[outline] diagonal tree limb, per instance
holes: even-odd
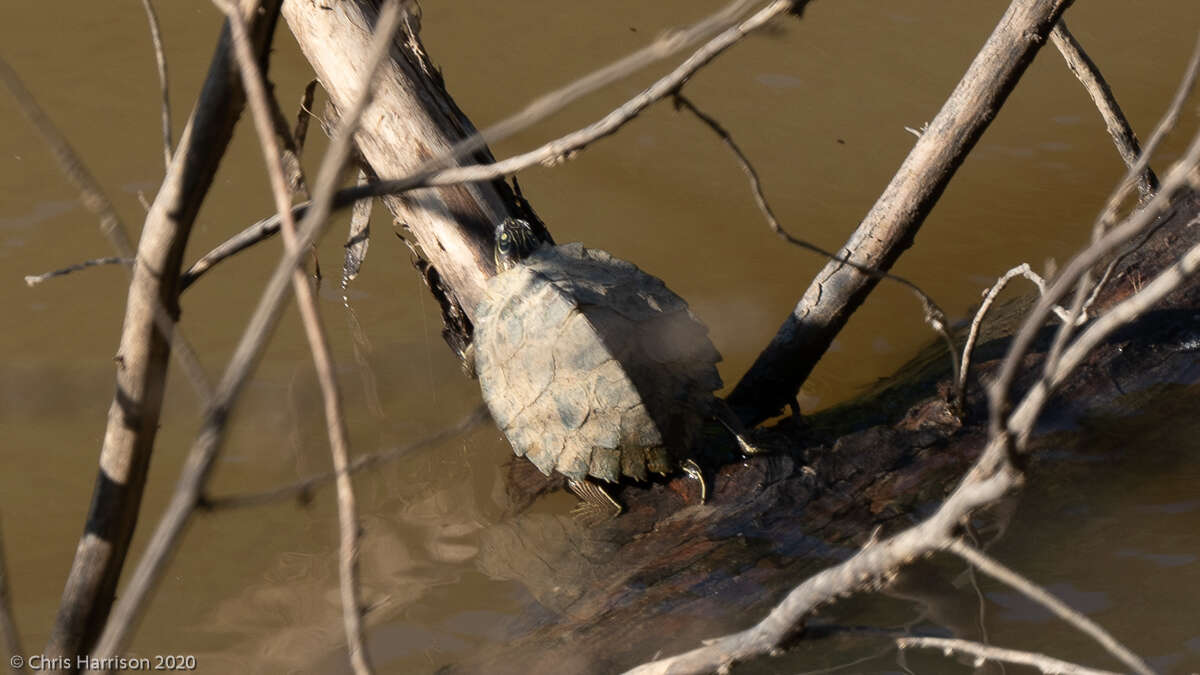
[[[835,262],[845,264],[865,274],[881,280],[886,279],[898,283],[912,291],[922,305],[924,312],[924,320],[944,341],[948,348],[954,381],[960,378],[960,363],[957,350],[948,332],[945,313],[932,297],[914,283],[906,278],[855,262],[847,257],[834,254],[806,240],[798,238],[782,227],[767,200],[757,171],[727,130],[714,118],[701,111],[683,94],[677,92],[674,97],[677,106],[687,109],[712,130],[732,152],[749,180],[756,203],[771,230],[786,242],[818,254]]]
[[[230,56],[228,27],[224,28],[199,100],[144,224],[128,296],[120,346],[115,398],[111,406],[100,461],[100,469],[84,531],[64,589],[62,602],[45,653],[54,657],[87,653],[106,622],[136,522],[161,410],[170,344],[155,327],[156,308],[163,305],[171,316],[178,316],[177,287],[182,257],[194,218],[213,178],[243,104]],[[278,12],[278,0],[242,3],[251,17],[258,59],[265,59]]]
[[[1139,675],[1153,675],[1153,672],[1145,662],[1100,626],[1053,596],[1035,583],[1031,582],[982,552],[957,539],[950,543],[947,550],[957,555],[984,573],[1016,590],[1049,610],[1064,621],[1093,638],[1111,654]]]
[[[1097,67],[1067,28],[1065,21],[1061,19],[1050,34],[1052,42],[1062,55],[1069,69],[1075,74],[1095,104],[1118,151],[1127,166],[1132,167],[1137,164],[1141,151],[1138,138],[1126,119],[1109,86]],[[1145,166],[1138,175],[1137,184],[1143,201],[1149,198],[1158,186],[1157,178],[1150,166]]]
[[[891,181],[844,248],[855,262],[882,270],[888,270],[908,246],[969,151],[981,137],[1071,0],[1014,0],[951,95],[918,141]],[[848,319],[879,281],[845,264],[830,262],[817,276],[764,351],[730,394],[728,402],[745,424],[755,424],[778,413],[790,401]]]

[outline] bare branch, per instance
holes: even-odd
[[[279,214],[274,214],[253,224],[226,240],[194,263],[180,277],[180,292],[187,289],[201,276],[218,263],[254,245],[272,237],[279,232],[280,224]],[[307,202],[293,207],[292,214],[294,218],[302,218],[308,206]]]
[[[12,673],[23,673],[28,672],[23,663],[19,658],[25,654],[21,641],[12,609],[8,578],[4,550],[2,529],[0,529],[0,637],[10,656],[9,665]]]
[[[1114,222],[1119,207],[1138,178],[1149,165],[1149,161],[1159,144],[1174,127],[1184,104],[1190,95],[1200,75],[1200,37],[1198,37],[1196,45],[1186,67],[1179,86],[1171,102],[1145,144],[1138,160],[1134,165],[1129,167],[1123,178],[1113,190],[1101,214],[1094,223],[1092,236],[1094,240]]]
[[[210,497],[203,497],[199,504],[200,508],[218,510],[256,506],[291,499],[306,501],[318,487],[339,477],[341,473],[336,470],[311,476],[297,482],[256,493]],[[449,439],[469,431],[490,418],[486,406],[480,405],[453,425],[424,438],[398,447],[376,453],[361,456],[353,460],[345,469],[344,473],[349,474],[406,456],[421,449],[439,444]]]
[[[1014,0],[954,90],[844,248],[856,262],[878,269],[888,270],[908,245],[972,147],[978,141],[1059,18],[1070,0]],[[790,401],[841,328],[874,287],[878,280],[841,263],[830,262],[815,278],[765,350],[739,382],[727,401],[747,424],[757,423],[779,411]]]
[[[1130,126],[1107,83],[1098,68],[1069,31],[1064,20],[1060,19],[1050,35],[1052,41],[1063,57],[1069,69],[1075,74],[1095,104],[1120,155],[1129,168],[1137,165],[1141,150],[1136,134]],[[1144,201],[1158,188],[1157,178],[1150,166],[1146,166],[1138,173],[1138,187]]]
[[[962,410],[965,404],[967,381],[971,359],[983,320],[999,294],[1014,277],[1021,276],[1027,279],[1036,286],[1040,294],[1044,294],[1046,289],[1045,280],[1033,271],[1026,262],[1007,271],[985,292],[985,296],[972,321],[962,354],[962,367],[956,380],[954,399],[956,408]],[[1054,313],[1063,321],[1070,320],[1068,311],[1055,304]],[[1081,324],[1087,318],[1086,311],[1078,317]]]
[[[125,646],[134,623],[140,616],[150,592],[156,585],[190,518],[206,484],[225,434],[228,417],[234,403],[264,348],[267,337],[281,315],[291,285],[290,280],[305,251],[327,224],[333,192],[351,149],[353,135],[370,96],[370,85],[391,40],[376,40],[365,67],[365,76],[355,103],[343,116],[318,172],[312,204],[299,225],[296,245],[286,250],[270,279],[216,391],[213,402],[203,421],[201,429],[188,455],[175,492],[121,598],[114,607],[112,616],[92,654],[100,658],[112,657]]]
[[[32,287],[52,278],[63,276],[95,266],[117,265],[132,266],[134,258],[112,257],[103,257],[85,261],[38,275],[28,275],[23,278],[28,286]]]
[[[172,157],[172,134],[168,82],[167,63],[157,15],[150,0],[142,0],[142,4],[148,20],[152,40],[154,48],[160,85],[163,146],[165,168],[169,171]]]
[[[1112,672],[1093,669],[1050,657],[1042,654],[994,647],[965,640],[926,637],[897,638],[896,643],[900,649],[915,648],[940,649],[947,656],[954,652],[961,653],[976,657],[976,667],[989,660],[1029,666],[1049,675],[1118,675]]]
[[[355,186],[336,192],[331,208],[340,210],[366,198],[399,194],[421,188],[494,180],[539,164],[553,164],[572,155],[598,139],[610,135],[654,103],[672,94],[703,66],[746,35],[793,7],[791,0],[778,0],[743,22],[727,29],[699,48],[679,67],[595,123],[544,144],[537,149],[497,162],[438,169],[452,160],[481,148],[485,142],[499,140],[530,126],[563,107],[570,101],[656,60],[666,57],[725,24],[749,3],[740,0],[689,28],[672,34],[635,53],[560,89],[543,95],[520,112],[458,143],[447,153],[429,160],[407,177]],[[191,266],[183,276],[184,289],[219,262],[274,235],[279,229],[278,215],[273,215],[255,223],[212,250]],[[302,217],[308,202],[293,207],[293,217]],[[302,104],[301,117],[308,115]],[[297,131],[298,144],[303,136]]]
[[[790,0],[776,0],[743,21],[723,31],[695,51],[675,69],[594,123],[544,144],[533,150],[489,164],[418,170],[408,177],[392,180],[382,180],[370,185],[343,190],[338,193],[336,204],[341,207],[364,197],[397,194],[420,188],[490,180],[507,176],[536,165],[553,165],[568,159],[592,143],[614,133],[656,102],[672,95],[696,72],[750,33],[762,27],[778,16],[792,10],[795,3]],[[497,140],[495,129],[502,128],[507,135],[525,127],[509,127],[507,120],[479,134],[489,140]],[[439,158],[427,162],[425,166],[436,166],[447,160]],[[553,92],[542,97],[539,101],[560,94]],[[530,117],[529,123],[542,119]]]
[[[1016,573],[984,553],[968,545],[961,540],[953,540],[946,549],[954,553],[984,573],[1014,589],[1045,608],[1064,621],[1093,638],[1111,654],[1132,670],[1142,675],[1154,675],[1146,663],[1097,624],[1059,600],[1039,586]]]
[[[292,270],[292,283],[322,392],[334,469],[338,473],[337,484],[340,539],[339,574],[343,611],[343,622],[349,648],[350,661],[356,673],[364,675],[372,672],[369,655],[365,647],[363,612],[358,579],[358,521],[353,486],[346,469],[349,463],[349,436],[342,411],[341,395],[334,369],[333,357],[321,320],[315,296],[302,269],[297,267]],[[277,210],[281,218],[285,245],[292,254],[297,250],[296,226],[291,214],[289,181],[285,173],[284,157],[275,139],[280,132],[291,135],[279,122],[282,114],[273,114],[262,72],[257,68],[245,26],[235,6],[219,2],[231,25],[236,53],[264,155]],[[380,44],[387,45],[398,26],[401,13],[398,0],[391,0],[385,4],[376,27],[376,43],[371,50],[380,51]],[[298,172],[298,159],[293,149],[289,157],[295,164],[292,172]]]
[[[451,161],[468,155],[490,143],[504,139],[546,118],[587,94],[600,89],[631,74],[652,63],[667,58],[717,31],[726,31],[741,13],[752,4],[752,0],[735,0],[719,11],[686,28],[666,33],[649,45],[558,89],[542,95],[525,106],[521,111],[486,128],[482,131],[460,142],[445,156],[427,162],[417,173],[442,166]],[[802,8],[809,0],[798,0],[794,2],[776,2],[771,5],[795,5]]]
[[[960,366],[957,350],[947,330],[945,314],[933,298],[908,279],[852,260],[847,256],[836,255],[810,242],[795,237],[782,227],[767,200],[757,171],[726,129],[715,119],[699,110],[690,99],[677,92],[674,96],[677,107],[686,108],[713,131],[732,152],[748,179],[757,204],[772,231],[787,242],[825,257],[834,262],[845,264],[877,279],[886,279],[899,283],[913,292],[921,303],[924,311],[924,320],[946,343],[952,366],[953,380],[960,380]]]

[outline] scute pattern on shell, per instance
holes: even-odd
[[[721,381],[715,366],[721,357],[707,337],[707,328],[693,317],[685,301],[667,288],[662,281],[605,252],[572,244],[538,249],[516,267],[490,280],[476,316],[476,367],[485,401],[518,455],[527,457],[546,475],[555,469],[573,479],[589,476],[616,482],[621,475],[644,481],[650,472],[667,473],[677,469],[678,453],[687,450]]]

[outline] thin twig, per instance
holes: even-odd
[[[1035,668],[1048,675],[1119,675],[1110,671],[1097,670],[1037,653],[995,647],[966,640],[926,637],[907,637],[897,639],[896,644],[900,649],[913,648],[939,649],[947,656],[954,652],[961,653],[976,657],[976,668],[987,660],[1023,665]]]
[[[297,267],[292,270],[292,283],[322,392],[327,426],[334,469],[338,476],[336,481],[340,537],[339,572],[344,626],[351,664],[358,675],[367,675],[373,671],[366,648],[358,574],[358,520],[353,485],[347,470],[350,454],[349,436],[342,410],[341,395],[334,369],[333,357],[320,317],[315,295],[302,269]],[[236,53],[261,145],[277,210],[281,218],[284,244],[292,254],[297,251],[296,226],[291,214],[290,189],[285,171],[284,159],[277,142],[277,133],[291,133],[278,122],[282,116],[273,114],[262,73],[255,63],[245,26],[236,7],[216,0],[230,21]],[[401,12],[398,0],[391,0],[384,5],[376,29],[376,40],[383,38],[389,40],[398,26]]]
[[[0,637],[3,641],[3,645],[10,655],[9,663],[10,669],[13,673],[23,673],[28,672],[21,658],[25,655],[12,609],[11,600],[4,550],[4,542],[2,529],[0,529]]]
[[[172,147],[172,133],[168,85],[167,63],[158,18],[150,0],[141,0],[148,20],[156,59],[161,95],[161,110],[163,145],[165,168],[169,171],[173,152]]]
[[[1050,34],[1051,40],[1063,57],[1068,67],[1077,77],[1095,104],[1120,155],[1129,168],[1137,164],[1141,151],[1137,137],[1117,102],[1108,84],[1095,64],[1067,28],[1065,21],[1061,18]],[[1150,166],[1145,166],[1138,176],[1138,187],[1144,201],[1149,198],[1157,187],[1157,178]]]
[[[546,118],[582,97],[631,74],[652,63],[665,59],[717,31],[726,31],[741,13],[752,4],[752,0],[735,0],[720,10],[686,28],[667,32],[645,47],[533,100],[520,111],[459,142],[446,155],[429,160],[413,174],[418,175],[469,155],[487,144],[502,140]],[[794,2],[772,3],[803,6],[808,0],[798,0]]]
[[[264,349],[268,335],[280,317],[291,286],[290,280],[305,251],[327,224],[333,193],[352,146],[352,137],[370,97],[370,84],[388,51],[391,37],[376,34],[364,70],[364,78],[359,95],[342,118],[318,172],[312,205],[299,224],[296,246],[287,248],[275,269],[222,377],[198,435],[188,455],[176,489],[120,599],[117,603],[93,654],[99,658],[112,657],[125,646],[134,623],[144,609],[147,598],[159,580],[201,496],[216,459],[233,405]]]
[[[1046,290],[1045,280],[1031,269],[1027,263],[1022,263],[1002,275],[984,294],[984,299],[973,318],[962,353],[962,367],[956,380],[954,397],[956,409],[962,410],[965,406],[967,381],[970,364],[983,320],[999,294],[1014,277],[1021,276],[1027,279],[1036,286],[1040,294],[1044,294]],[[1068,311],[1056,305],[1054,309],[1055,314],[1063,321],[1069,320]],[[1087,319],[1086,312],[1080,316],[1080,321]]]
[[[258,221],[221,243],[190,266],[180,277],[180,291],[186,290],[201,276],[217,264],[249,247],[273,237],[279,231],[280,225],[279,213]],[[306,202],[293,207],[292,214],[294,218],[303,218],[309,204]]]
[[[63,276],[95,266],[118,265],[132,266],[134,258],[112,257],[103,257],[85,261],[38,275],[28,275],[23,278],[28,286],[32,287],[52,278]]]
[[[924,320],[945,342],[951,361],[954,381],[960,380],[960,365],[957,350],[946,327],[946,315],[932,297],[908,279],[852,260],[847,256],[838,255],[805,240],[797,238],[783,228],[766,198],[759,175],[749,159],[733,139],[730,133],[714,118],[699,110],[692,101],[680,92],[675,92],[674,97],[677,107],[685,108],[713,131],[734,155],[748,179],[757,205],[772,231],[786,242],[818,254],[832,261],[845,264],[875,278],[891,280],[905,286],[914,293],[923,306]]]
[[[750,33],[762,27],[778,16],[792,10],[796,4],[806,4],[789,0],[776,0],[745,20],[722,31],[695,51],[675,69],[594,123],[546,143],[532,150],[490,164],[447,167],[440,169],[421,168],[406,177],[393,180],[383,180],[364,186],[345,189],[338,192],[335,203],[340,208],[365,197],[397,194],[423,187],[442,186],[501,178],[539,164],[550,166],[565,160],[590,144],[614,133],[654,103],[671,95],[700,69]],[[490,141],[523,128],[515,126],[506,120],[480,133],[480,137]],[[435,158],[423,166],[436,166],[445,162],[447,158]],[[464,142],[455,146],[454,155],[460,155]],[[559,93],[555,92],[542,97],[538,102]],[[530,117],[530,123],[542,117]],[[505,132],[498,135],[497,128]]]
[[[336,470],[311,476],[296,482],[260,492],[201,498],[199,506],[207,510],[222,510],[263,505],[296,498],[307,501],[315,489],[339,477],[343,473],[351,475],[367,468],[403,457],[421,449],[436,445],[470,430],[490,418],[486,406],[480,405],[453,425],[424,438],[398,447],[375,453],[357,457],[341,472]]]
[[[1021,406],[1013,414],[1007,428],[1016,437],[1019,448],[1025,444],[1032,427],[1031,423],[1050,396],[1085,359],[1092,350],[1111,335],[1115,330],[1139,317],[1193,276],[1200,267],[1200,244],[1187,251],[1181,259],[1161,272],[1138,292],[1122,301],[1091,323],[1085,331],[1064,350],[1054,369],[1048,372],[1031,388]],[[1200,179],[1192,182],[1192,187],[1200,189]]]
[[[1143,675],[1154,675],[1152,671],[1144,661],[1123,645],[1100,626],[1053,596],[1038,585],[1017,574],[986,554],[968,545],[959,538],[947,545],[947,550],[954,553],[989,576],[1007,585],[1052,612],[1056,616],[1094,639],[1112,655],[1134,671]]]

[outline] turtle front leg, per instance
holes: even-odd
[[[582,501],[572,510],[572,514],[587,524],[595,524],[616,518],[623,510],[620,504],[600,485],[586,478],[578,479],[567,478],[567,488]]]

